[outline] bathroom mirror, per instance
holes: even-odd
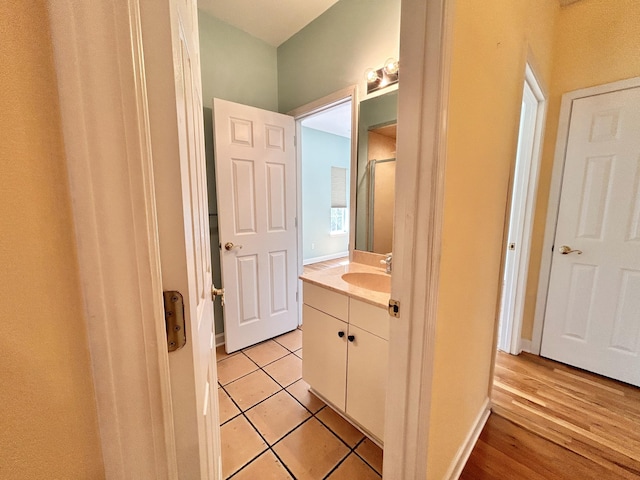
[[[392,252],[393,220],[394,214],[396,149],[397,89],[396,90],[362,101],[359,106],[356,193],[355,249],[382,254]]]

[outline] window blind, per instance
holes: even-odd
[[[347,169],[339,167],[331,167],[331,208],[347,208]]]

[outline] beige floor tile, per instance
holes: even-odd
[[[224,390],[222,388],[218,388],[219,409],[220,425],[224,423],[240,413],[240,411],[235,405]]]
[[[236,474],[233,478],[233,480],[290,480],[292,478],[277,458],[271,451],[267,451]]]
[[[258,367],[246,356],[240,353],[240,354],[230,356],[222,360],[217,363],[218,380],[220,384],[225,385],[233,381],[258,369]]]
[[[290,394],[283,390],[247,411],[246,414],[250,421],[259,431],[271,446],[286,434],[292,430],[305,420],[310,417],[309,412],[296,401]]]
[[[316,419],[313,418],[303,424],[279,442],[273,447],[278,456],[298,480],[316,480],[324,478],[349,452],[346,446],[340,441]]]
[[[258,370],[229,384],[225,387],[230,396],[243,411],[245,411],[278,391],[282,388],[267,375],[263,372]]]
[[[352,448],[361,440],[364,438],[364,434],[363,434],[338,414],[332,408],[325,408],[315,416],[335,433],[346,443]]]
[[[274,340],[292,352],[301,348],[302,348],[302,330],[297,329],[290,332],[275,338]]]
[[[278,360],[262,368],[277,381],[281,385],[285,387],[302,378],[302,360],[294,354],[289,354],[289,355]]]
[[[293,353],[298,356],[298,357],[302,359],[303,357],[302,349],[300,349],[293,352]]]
[[[301,379],[287,387],[287,391],[292,395],[310,411],[315,413],[325,406],[325,403],[309,391],[309,385],[302,379]]]
[[[243,351],[245,355],[252,359],[255,363],[262,367],[272,362],[289,354],[288,350],[271,339],[256,346],[247,349]]]
[[[235,472],[266,449],[267,446],[250,424],[243,416],[239,416],[224,425],[220,428],[222,447],[222,461],[223,477],[226,478],[230,475]]]
[[[379,475],[356,455],[352,453],[332,474],[327,477],[329,480],[378,480],[382,477]]]
[[[371,466],[380,474],[382,474],[383,460],[383,450],[368,438],[365,438],[363,442],[357,447],[355,451]]]
[[[224,344],[216,347],[216,360],[219,361],[221,360],[237,354],[240,352],[236,352],[229,354],[226,353]]]

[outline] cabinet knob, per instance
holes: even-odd
[[[339,331],[338,334],[339,337],[342,338],[344,337],[345,333],[344,331]]]
[[[353,335],[348,335],[348,337],[347,337],[349,342],[353,342],[355,340],[355,336]]]

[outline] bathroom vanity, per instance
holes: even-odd
[[[309,273],[300,277],[303,281],[303,379],[310,385],[313,392],[348,420],[381,445],[384,437],[384,426],[388,354],[389,318],[387,307],[389,298],[390,276],[382,269],[356,263]]]

